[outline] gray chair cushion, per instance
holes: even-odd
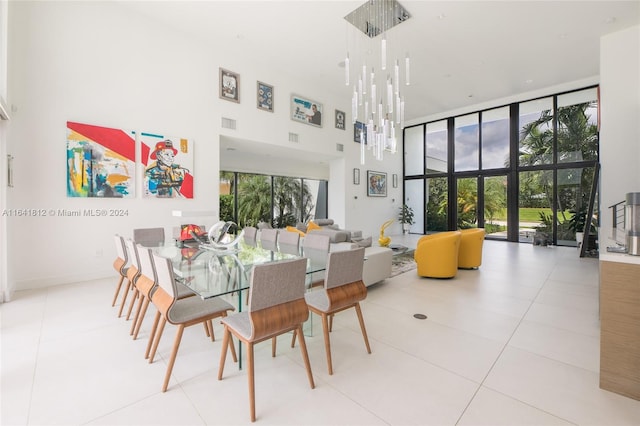
[[[236,314],[226,317],[221,320],[222,323],[227,325],[238,332],[242,336],[249,340],[252,334],[252,329],[250,320],[248,312],[241,312]]]
[[[204,300],[198,297],[189,297],[177,300],[169,311],[168,320],[173,323],[182,323],[205,316],[208,313],[222,312],[227,310],[231,311],[235,310],[234,306],[218,297]]]
[[[305,300],[308,305],[317,309],[321,311],[327,311],[329,308],[329,300],[326,294],[326,290],[323,288],[305,293]]]

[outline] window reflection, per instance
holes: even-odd
[[[509,107],[495,109],[486,111],[482,113],[482,130],[481,134],[482,154],[482,169],[492,169],[509,167]]]
[[[454,146],[455,160],[454,165],[456,171],[479,170],[479,116],[477,113],[455,118],[455,142]]]
[[[448,169],[447,165],[448,149],[447,150],[448,143],[447,120],[443,120],[438,122],[428,123],[426,127],[426,144],[427,148],[426,153],[426,169],[427,174],[442,173],[446,173]]]
[[[424,126],[414,126],[416,127],[406,128],[404,135],[405,169],[405,175],[411,176],[412,175],[420,175],[424,173],[424,165],[423,161],[424,155]],[[446,144],[446,138],[445,140],[445,146]]]

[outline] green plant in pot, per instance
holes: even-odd
[[[540,221],[540,225],[537,226],[534,237],[533,245],[548,246],[552,241],[551,235],[553,224],[553,219],[551,214],[547,215],[542,211],[539,212]]]
[[[571,211],[573,215],[568,222],[569,222],[569,229],[574,232],[575,232],[577,245],[579,248],[583,241],[584,231],[587,224],[587,213],[586,209],[581,209],[577,211]],[[590,239],[593,240],[597,233],[597,223],[593,219],[590,223],[590,227],[589,231],[590,235]],[[589,240],[589,246],[586,248],[590,249],[593,244]]]
[[[403,233],[407,234],[411,225],[415,223],[414,220],[414,213],[411,207],[410,207],[405,204],[403,204],[400,208],[398,217],[398,221],[402,224]]]

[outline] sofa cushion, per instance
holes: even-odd
[[[321,227],[320,229],[314,229],[309,232],[311,232],[329,236],[331,243],[336,243],[345,242],[349,240],[350,234],[347,232],[339,230],[332,230],[325,227]]]
[[[361,238],[353,238],[353,235],[351,241],[360,247],[371,247],[372,245],[372,238],[371,236],[367,238],[363,239]]]
[[[365,248],[365,260],[363,268],[363,281],[366,287],[385,279],[391,276],[393,252],[390,248],[376,246],[372,246]]]
[[[315,219],[314,221],[317,225],[322,226],[334,225],[334,220],[332,219]]]

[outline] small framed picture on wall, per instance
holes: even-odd
[[[316,101],[297,95],[291,95],[291,120],[322,128],[322,121],[323,105]]]
[[[371,197],[387,197],[387,173],[379,172],[368,170],[367,173],[367,195]]]
[[[271,112],[275,111],[274,110],[274,90],[273,86],[267,84],[259,81],[257,81],[257,108],[263,110]]]
[[[366,127],[364,123],[357,121],[354,124],[354,142],[367,144],[367,142]]]
[[[230,101],[238,103],[240,102],[239,94],[240,76],[236,73],[219,67],[219,90],[220,92],[219,97]]]
[[[346,116],[344,112],[343,111],[335,110],[335,127],[338,129],[345,130],[345,124]]]

